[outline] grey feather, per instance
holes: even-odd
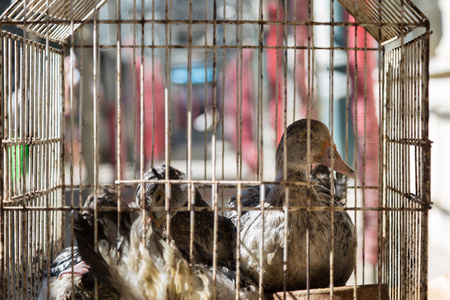
[[[195,211],[193,218],[194,225],[193,256],[195,262],[211,264],[213,260],[214,222],[214,212],[206,209],[201,211]],[[182,252],[185,258],[189,258],[190,249],[191,221],[191,213],[187,211],[171,211],[170,234],[176,245]],[[235,230],[233,225],[228,218],[222,216],[218,216],[217,251],[217,263],[234,261],[235,245]],[[165,206],[165,185],[161,183],[145,183],[145,205],[152,208]],[[187,207],[189,199],[187,185],[172,183],[171,188],[170,208]],[[156,167],[153,167],[145,173],[144,179],[149,180],[158,180],[165,179],[167,167],[164,165]],[[194,185],[194,206],[197,207],[210,207],[203,199],[197,187]],[[181,180],[185,178],[185,174],[174,167],[169,166],[169,178],[172,180]],[[136,192],[136,201],[135,206],[140,206],[141,202],[141,185],[139,185]],[[155,220],[161,219],[165,220],[166,213],[159,214],[153,212]]]
[[[53,300],[68,299],[97,299],[95,294],[94,277],[92,272],[88,271],[80,276],[77,274],[71,275],[73,274],[65,275],[60,278],[59,275],[65,271],[70,271],[73,265],[81,263],[82,259],[76,246],[74,247],[68,247],[61,252],[55,259],[50,267],[50,279],[48,280],[46,272],[44,275],[44,280],[38,298],[40,300],[45,300],[49,298]],[[119,299],[119,295],[112,290],[100,284],[97,289],[98,299],[109,300]],[[48,293],[50,290],[50,295],[48,298]],[[73,257],[74,264],[71,262]]]
[[[319,196],[323,193],[325,198],[326,196],[331,197],[331,172],[329,168],[321,164],[317,164],[311,171],[311,181],[318,183],[319,184],[314,186]],[[334,194],[335,200],[345,205],[347,193],[347,177],[340,173],[336,173],[334,180]]]
[[[95,225],[92,213],[89,211],[76,220],[76,236],[83,259],[90,262],[93,271],[106,286],[111,286],[120,294],[123,299],[208,299],[212,297],[213,272],[211,268],[203,264],[195,264],[192,268],[171,239],[166,239],[154,228],[153,224],[140,216],[134,221],[131,227],[123,227],[128,229],[119,232],[119,239],[123,241],[119,249],[113,237],[105,227],[109,224],[102,219],[97,220],[99,235],[98,252],[90,245],[93,241],[92,235],[86,234],[93,231]],[[218,268],[216,280],[216,299],[230,299],[235,297],[235,279],[224,268]],[[253,283],[243,287],[239,292],[240,299],[257,299],[257,294]]]

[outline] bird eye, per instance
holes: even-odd
[[[306,140],[308,135],[308,131],[306,130],[303,134],[303,138]],[[309,137],[312,141],[313,137],[313,133],[311,132],[309,132]]]
[[[163,194],[159,191],[157,191],[154,195],[155,204],[158,206],[160,206],[164,199]]]

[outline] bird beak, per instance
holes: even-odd
[[[334,151],[334,162],[333,169],[336,171],[352,178],[355,178],[355,173],[353,169],[348,165],[343,160],[337,150],[335,145],[333,145]],[[322,164],[330,168],[331,168],[331,161],[332,147],[329,142],[324,140],[321,145],[321,153],[314,156],[314,161],[318,163]]]
[[[158,219],[155,218],[152,220],[155,226],[157,227],[161,227],[165,225],[166,221],[166,216],[164,213],[164,216],[162,218]]]
[[[81,262],[71,268],[69,268],[59,274],[58,279],[60,279],[65,275],[70,275],[75,274],[73,275],[80,276],[89,271],[89,266],[83,261],[81,261]],[[72,272],[73,270],[73,273]]]

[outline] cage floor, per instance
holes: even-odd
[[[354,299],[354,286],[345,286],[343,287],[337,287],[333,289],[333,297],[331,297],[329,288],[313,289],[309,290],[309,299],[308,296],[308,292],[304,290],[300,291],[292,291],[286,292],[286,295],[282,292],[275,293],[271,295],[266,296],[267,299],[272,300],[282,299],[297,300],[302,300],[306,299],[315,300],[329,300],[327,299],[341,300]],[[377,285],[376,283],[372,285],[359,285],[356,289],[356,293],[357,299],[363,299],[384,300],[389,299],[388,290],[388,285],[386,284]]]

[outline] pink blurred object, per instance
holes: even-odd
[[[164,155],[165,145],[165,123],[164,92],[165,86],[164,81],[164,77],[158,74],[165,74],[160,63],[156,61],[154,68],[144,59],[144,136],[144,149],[145,161],[150,161],[153,153],[155,160],[161,159]],[[137,124],[140,124],[140,98],[141,70],[140,63],[141,59],[137,58],[135,73],[136,75],[136,97],[135,101],[136,113],[136,120]],[[136,133],[136,143],[139,143],[140,134],[138,125]],[[154,146],[152,149],[152,135],[154,135]],[[153,127],[155,128],[155,132],[153,132]],[[153,85],[154,87],[154,96],[153,93]]]
[[[64,276],[71,275],[73,274],[74,275],[80,276],[89,271],[89,266],[83,261],[82,261],[79,263],[72,267],[74,268],[69,268],[65,270],[59,274],[58,279],[60,279]]]
[[[255,93],[253,89],[252,59],[255,51],[251,49],[242,49],[242,65],[238,64],[237,57],[228,61],[225,71],[225,91],[224,95],[225,107],[225,135],[232,143],[235,148],[239,149],[239,140],[242,144],[242,159],[254,173],[257,169],[257,146],[253,136],[253,128],[254,124],[253,107],[255,99]],[[236,123],[239,122],[239,114],[242,113],[242,127],[239,131]],[[240,99],[242,109],[238,108],[238,99]],[[243,74],[237,74],[236,69]],[[241,98],[238,97],[242,90]]]
[[[356,90],[353,90],[351,101],[351,110],[357,144],[357,156],[358,185],[378,187],[379,163],[378,157],[379,135],[379,129],[376,111],[374,92],[374,84],[372,75],[377,63],[373,52],[362,51],[356,51],[356,58],[355,51],[348,51],[350,71],[351,89],[356,85]],[[378,247],[377,249],[378,231],[378,213],[375,211],[365,211],[365,233],[364,256],[365,260],[373,265],[377,265]],[[350,25],[348,35],[348,45],[351,49],[356,46],[359,48],[368,48],[377,46],[375,40],[361,27],[357,27],[356,37],[355,34],[355,27]],[[365,189],[363,197],[365,207],[378,207],[378,189]],[[355,22],[354,18],[350,15],[350,22]]]
[[[308,50],[300,49],[296,49],[296,60],[295,73],[296,87],[300,96],[301,103],[299,108],[301,116],[307,116],[308,105],[308,71],[307,69],[308,63],[307,59],[309,58],[307,54]],[[302,22],[308,21],[308,9],[299,9],[308,7],[308,0],[290,0],[292,2],[296,1],[295,21]],[[308,46],[308,26],[297,26],[294,33],[295,34],[296,46],[303,47]],[[310,94],[311,99],[309,100],[314,101],[314,94]],[[290,7],[294,7],[294,3],[291,3]]]
[[[269,49],[271,48],[265,50],[266,54],[267,68],[267,77],[270,88],[270,112],[272,119],[272,123],[276,130],[276,141],[278,143],[284,131],[284,73],[283,65],[284,57],[282,48],[278,49]],[[280,25],[270,25],[268,31],[266,38],[266,46],[275,47],[283,47],[284,30],[284,26]],[[273,1],[268,3],[269,17],[270,21],[284,21],[284,10],[283,6],[278,4],[278,1]]]
[[[275,47],[282,47],[279,49],[266,49],[267,77],[270,88],[270,112],[272,119],[272,124],[276,129],[276,142],[278,144],[284,131],[284,100],[285,88],[284,67],[284,52],[283,48],[284,30],[284,25],[270,25],[266,37],[266,46]],[[295,50],[296,60],[295,73],[296,93],[300,94],[301,104],[296,109],[299,114],[296,114],[297,119],[307,116],[308,91],[307,86],[307,50],[301,49]],[[268,3],[268,12],[270,21],[285,22],[284,7],[277,1],[272,1]],[[294,15],[295,21],[308,21],[308,10],[299,8],[308,7],[307,0],[289,0],[289,7],[293,8],[294,6],[297,8]],[[295,35],[295,46],[304,47],[308,45],[307,37],[308,33],[306,26],[297,26],[294,32],[289,33]],[[286,102],[295,101],[290,95]]]

